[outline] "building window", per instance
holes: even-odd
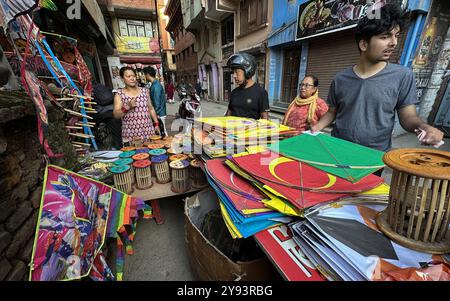
[[[241,0],[240,5],[240,34],[244,34],[252,31],[256,29],[267,22],[268,6],[268,0]]]
[[[222,22],[221,34],[222,36],[222,45],[226,45],[230,43],[234,42],[234,17],[232,16],[230,16]]]
[[[281,102],[289,104],[297,95],[298,82],[299,78],[300,57],[301,49],[297,48],[292,48],[294,49],[289,49],[285,50],[284,55],[283,73],[282,88],[282,97]]]
[[[157,37],[157,28],[156,21],[145,21],[137,20],[123,19],[119,19],[119,26],[120,36],[146,37],[150,38]]]

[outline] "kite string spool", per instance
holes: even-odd
[[[119,173],[114,173],[114,181],[115,187],[119,190],[124,192],[128,194],[132,194],[134,190],[133,189],[133,175],[132,170],[131,168],[127,170],[127,171]]]
[[[450,195],[448,171],[450,157],[446,154],[436,150],[401,149],[386,153],[383,159],[393,170],[388,207],[377,218],[377,224],[382,232],[395,241],[407,247],[418,251],[436,254],[444,254],[450,252],[450,239],[448,235],[450,212]]]
[[[136,167],[135,165],[136,188],[142,190],[148,189],[152,187],[153,185],[152,180],[151,165],[149,164],[148,166],[144,167]]]

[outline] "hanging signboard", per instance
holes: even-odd
[[[142,54],[159,53],[160,49],[159,48],[159,42],[158,38],[139,37],[135,36],[131,36],[129,37],[125,36],[116,37],[116,45],[119,52],[120,53]]]
[[[329,33],[355,27],[360,19],[367,15],[370,17],[376,18],[379,13],[378,9],[384,6],[388,0],[376,0],[372,1],[364,0],[312,0],[304,3],[299,6],[297,21],[297,27],[296,40],[299,40]],[[402,3],[403,7],[407,4],[407,0],[397,0],[399,4]]]

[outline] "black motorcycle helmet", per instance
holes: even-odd
[[[238,69],[242,69],[244,72],[245,77],[247,80],[253,77],[256,71],[257,67],[257,65],[255,57],[247,53],[242,52],[242,53],[233,54],[229,59],[227,63],[228,67],[232,70]]]

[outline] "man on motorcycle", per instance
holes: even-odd
[[[150,92],[150,96],[152,104],[155,109],[156,113],[161,120],[162,124],[161,132],[165,135],[163,136],[167,135],[167,131],[166,127],[165,120],[167,116],[166,107],[166,98],[165,93],[163,87],[160,82],[156,78],[156,70],[152,67],[146,67],[143,69],[146,79],[151,83]]]
[[[229,104],[226,116],[230,116],[243,117],[257,119],[268,119],[269,105],[267,91],[252,79],[256,71],[257,67],[256,59],[252,55],[245,53],[238,53],[231,56],[228,61],[229,68],[233,71],[233,75],[235,82],[238,87],[234,89],[231,93]]]

